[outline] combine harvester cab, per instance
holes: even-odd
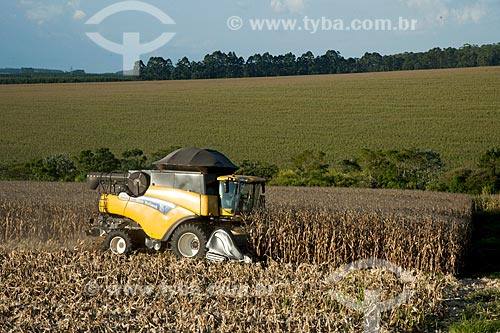
[[[250,256],[245,253],[246,235],[239,234],[237,230],[241,223],[241,216],[263,207],[265,203],[265,179],[232,174],[239,168],[224,155],[214,150],[191,148],[182,148],[171,153],[161,160],[154,163],[159,170],[130,171],[126,173],[92,173],[87,176],[88,188],[99,191],[99,213],[91,221],[93,229],[88,233],[95,236],[105,236],[104,247],[117,254],[125,254],[135,247],[145,247],[156,250],[169,247],[177,257],[193,258],[205,256],[209,259],[219,261],[231,260],[251,262]]]

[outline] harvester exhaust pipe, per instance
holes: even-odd
[[[243,254],[241,250],[237,247],[233,238],[231,231],[227,229],[216,229],[211,235],[208,241],[206,246],[208,250],[206,256],[207,259],[215,261],[229,261],[227,260],[236,261],[251,263],[253,258]]]

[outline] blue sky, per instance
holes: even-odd
[[[95,25],[85,23],[104,8],[122,1],[111,0],[3,0],[0,4],[0,67],[29,67],[63,69],[83,69],[89,72],[114,72],[123,69],[123,56],[104,49],[89,38],[86,33],[97,32],[105,39],[119,44],[123,42],[123,33],[128,32],[140,33],[140,43],[146,43],[154,40],[164,32],[175,33],[174,37],[162,47],[141,55],[141,59],[146,62],[152,55],[171,59],[175,62],[185,55],[191,60],[201,60],[205,54],[218,50],[226,52],[233,51],[245,58],[255,53],[283,54],[289,52],[300,55],[310,49],[316,56],[330,49],[338,50],[345,57],[360,57],[366,52],[378,52],[382,54],[390,54],[408,51],[423,51],[436,47],[459,47],[466,43],[481,45],[500,42],[500,0],[352,0],[348,1],[326,0],[220,0],[216,1],[196,0],[142,0],[170,17],[176,24],[163,24],[155,17],[146,12],[130,11],[117,12]],[[320,22],[341,22],[349,28],[354,19],[359,21],[385,19],[397,24],[400,19],[416,20],[415,30],[404,30],[376,31],[372,29],[328,30],[328,24]],[[256,19],[283,20],[297,20],[296,29],[252,29],[252,24]],[[237,16],[241,20],[242,28],[234,31],[228,27],[228,18]],[[319,23],[318,28],[314,33],[303,25],[305,19]]]

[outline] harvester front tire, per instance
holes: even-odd
[[[207,251],[206,246],[208,239],[207,233],[200,225],[193,223],[187,223],[178,227],[174,232],[171,238],[171,248],[174,254],[179,258],[196,258],[203,257]]]
[[[109,250],[113,253],[117,255],[124,255],[128,253],[132,250],[132,242],[130,236],[126,232],[119,230],[114,230],[109,233],[106,237],[104,244],[104,248]]]

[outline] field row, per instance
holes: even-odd
[[[500,113],[500,67],[486,67],[467,69],[295,77],[158,82],[107,83],[0,86],[0,133],[0,162],[23,162],[57,153],[77,154],[81,150],[108,147],[116,154],[132,148],[141,148],[148,154],[174,145],[181,146],[210,147],[221,151],[237,162],[247,159],[264,161],[286,167],[290,162],[290,157],[307,149],[326,151],[331,162],[355,157],[361,148],[376,149],[430,149],[440,153],[449,168],[464,167],[473,164],[487,149],[500,145],[499,123]]]

